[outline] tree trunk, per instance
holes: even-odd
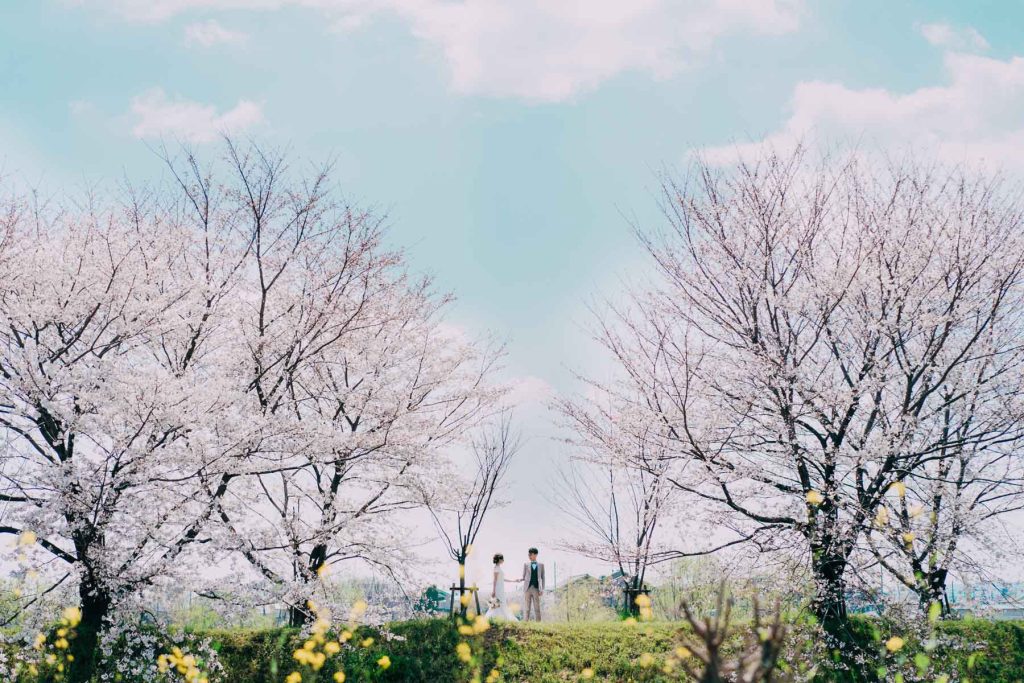
[[[301,628],[312,621],[312,615],[308,609],[303,606],[293,605],[289,607],[288,625],[291,627]]]
[[[326,562],[327,552],[327,546],[323,544],[316,546],[311,550],[307,566],[307,571],[295,571],[296,577],[307,585],[313,583],[320,574]],[[303,604],[289,606],[289,617],[288,622],[291,627],[303,627],[313,622],[315,618],[314,612],[308,608],[305,601]],[[295,567],[300,566],[297,559]],[[308,596],[311,591],[304,591]]]
[[[847,615],[845,600],[845,571],[847,563],[843,556],[818,549],[813,551],[812,568],[815,593],[812,603],[812,611],[826,633],[836,641],[835,645],[850,643],[850,635],[846,625]]]
[[[466,593],[465,568],[465,563],[468,556],[464,548],[458,560],[459,564],[459,587],[460,609],[460,614],[464,619],[468,613],[469,601],[465,599]]]
[[[75,657],[69,669],[68,678],[69,683],[87,683],[93,676],[100,663],[99,641],[112,607],[112,599],[105,589],[95,581],[90,579],[87,574],[83,579],[79,589],[82,618],[75,630],[77,635],[71,642],[69,650]]]
[[[637,602],[642,586],[641,578],[638,574],[634,574],[633,578],[627,583],[625,590],[626,613],[633,617],[638,617],[640,613],[640,608]]]
[[[941,616],[945,617],[949,615],[950,609],[946,588],[947,571],[943,568],[938,568],[922,574],[917,582],[919,587],[917,591],[922,611],[927,615],[933,603],[938,603],[941,608]]]
[[[308,606],[309,597],[309,591],[304,589],[303,593],[307,596],[301,604],[294,604],[289,607],[288,612],[288,626],[293,627],[300,628],[312,623],[314,619],[314,615],[312,611]],[[306,580],[304,575],[300,576],[307,585],[310,583]]]

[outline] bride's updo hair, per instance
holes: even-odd
[[[503,555],[499,553],[500,554],[495,554],[493,557],[493,563],[496,565],[504,561],[504,557]]]

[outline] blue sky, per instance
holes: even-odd
[[[679,167],[694,148],[726,158],[740,145],[787,144],[801,135],[865,139],[881,145],[917,144],[947,158],[976,156],[1013,169],[1024,154],[1024,1],[643,0],[1,0],[0,5],[0,162],[4,171],[52,188],[120,177],[147,178],[160,172],[149,146],[162,138],[190,140],[202,149],[221,128],[283,146],[308,159],[336,158],[339,182],[348,198],[389,212],[394,242],[407,247],[413,265],[459,296],[453,319],[472,329],[493,331],[509,339],[508,375],[522,379],[534,404],[522,412],[531,441],[515,472],[515,504],[498,515],[487,533],[515,547],[533,542],[551,545],[561,533],[542,492],[560,450],[539,399],[543,390],[574,391],[571,369],[599,371],[600,360],[586,338],[586,302],[596,293],[614,294],[618,280],[644,271],[629,224],[656,225],[658,173]],[[591,565],[551,553],[577,568]],[[546,520],[524,528],[524,515]]]

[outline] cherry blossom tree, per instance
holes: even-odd
[[[270,594],[293,607],[293,623],[309,618],[305,607],[325,566],[355,557],[390,570],[406,549],[391,514],[421,503],[422,482],[445,470],[444,452],[490,411],[502,392],[489,380],[501,347],[466,338],[442,319],[450,298],[406,272],[401,253],[384,248],[380,219],[339,202],[326,167],[295,173],[282,154],[226,140],[222,162],[206,165],[188,151],[166,157],[171,183],[47,206],[14,197],[0,213],[0,533],[15,535],[55,584],[76,584],[83,618],[71,680],[88,680],[99,635],[147,587],[177,579],[201,584],[204,566],[225,566],[235,552],[270,585]],[[224,593],[236,593],[245,578],[224,583]]]
[[[940,605],[942,615],[948,615],[951,609],[946,586],[953,572],[984,574],[983,559],[1013,548],[1014,527],[1012,520],[1003,521],[1003,517],[1024,508],[1024,472],[1018,450],[990,446],[985,448],[958,449],[955,456],[939,460],[916,472],[878,509],[873,527],[868,530],[866,539],[873,557],[904,586],[917,594],[923,612],[927,614],[934,603]]]
[[[467,613],[465,574],[466,562],[488,512],[501,502],[495,497],[501,489],[513,460],[521,445],[521,435],[513,429],[511,412],[505,411],[496,420],[481,426],[471,437],[470,445],[473,457],[472,476],[468,476],[457,468],[443,489],[422,489],[424,504],[429,511],[448,555],[459,565],[459,588],[462,614]]]
[[[664,425],[665,446],[687,467],[672,474],[673,485],[737,529],[732,542],[754,542],[763,550],[803,548],[815,583],[814,611],[831,635],[845,639],[845,587],[852,554],[894,487],[959,449],[1016,444],[1020,434],[1022,261],[1020,203],[999,178],[963,169],[920,165],[909,159],[881,165],[857,153],[815,161],[802,149],[783,155],[770,152],[723,170],[698,161],[683,182],[666,184],[667,228],[640,234],[659,276],[600,321],[598,336],[615,360],[622,377],[607,390]],[[949,429],[948,414],[964,416],[963,403],[981,400],[986,419]]]
[[[628,419],[629,405],[616,404],[611,397],[598,393],[602,400],[559,401],[558,408],[575,435],[567,441],[572,449],[569,464],[561,470],[554,494],[560,508],[574,521],[580,532],[561,544],[563,548],[587,557],[613,563],[622,575],[628,603],[638,595],[650,565],[680,556],[656,542],[659,530],[669,516],[672,488],[668,475],[674,460],[664,447],[665,440],[654,433],[663,428],[657,423],[634,423]]]
[[[65,564],[62,581],[71,575],[77,580],[83,623],[72,680],[87,679],[99,633],[114,606],[161,577],[171,577],[182,551],[197,540],[215,508],[208,492],[227,470],[223,457],[248,428],[239,424],[232,383],[212,346],[214,311],[225,301],[230,276],[212,265],[212,250],[175,222],[158,220],[145,200],[118,205],[95,202],[71,209],[39,207],[22,200],[6,217],[0,280],[0,424],[6,442],[0,454],[0,496],[5,504],[0,532],[35,540],[46,564]]]
[[[450,296],[435,293],[428,279],[415,279],[406,272],[402,253],[386,249],[380,219],[339,202],[330,188],[330,167],[319,168],[306,176],[293,172],[284,156],[254,147],[242,148],[227,141],[225,165],[208,170],[192,155],[169,161],[193,223],[203,226],[215,221],[218,234],[232,234],[249,248],[234,294],[239,304],[230,326],[238,331],[242,352],[235,362],[244,386],[246,410],[266,426],[259,449],[239,454],[249,469],[233,477],[217,504],[222,543],[238,551],[269,584],[271,597],[289,604],[293,625],[313,617],[306,606],[330,565],[357,558],[389,574],[401,567],[409,549],[395,514],[419,505],[422,484],[446,472],[443,449],[464,438],[467,429],[488,414],[501,392],[489,379],[502,350],[494,344],[466,339],[443,320]]]

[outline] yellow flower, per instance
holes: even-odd
[[[340,639],[339,637],[340,642],[344,643],[351,639],[353,635],[350,631],[346,630],[341,634]]]
[[[324,646],[324,651],[330,655],[334,655],[340,652],[341,647],[339,643],[335,641],[329,641]]]
[[[651,600],[649,596],[644,594],[638,594],[635,599],[636,605],[641,608],[648,607],[651,605]]]
[[[902,482],[895,482],[890,486],[890,490],[894,492],[901,497],[905,496],[906,492],[906,485]]]
[[[905,543],[909,545],[913,542],[915,538],[915,534],[911,532],[907,532],[902,534],[902,538]]]
[[[390,667],[391,663],[389,656],[385,655],[377,660],[377,664],[383,669],[386,669]]]
[[[689,649],[683,646],[675,648],[675,655],[681,659],[690,657],[692,653]]]
[[[54,642],[54,646],[58,649],[67,649],[69,645],[68,640],[64,638],[60,638]]]
[[[18,539],[17,547],[22,547],[34,545],[37,541],[37,537],[36,533],[30,530],[26,530],[21,533]]]
[[[302,679],[301,673],[296,671],[292,671],[285,679],[285,683],[301,683]]]
[[[904,639],[898,636],[893,636],[885,642],[885,646],[888,651],[894,653],[898,651],[904,647],[905,643]]]
[[[37,633],[33,647],[37,650],[41,650],[47,639],[45,634],[41,633]]]
[[[888,510],[884,507],[879,509],[876,515],[875,520],[876,526],[883,527],[887,525],[889,521],[889,517]]]
[[[500,678],[500,672],[496,669],[492,669],[489,673],[486,679],[487,683],[493,683]]]
[[[460,579],[464,579],[465,577],[465,565],[460,563],[459,568],[459,575]]]
[[[63,620],[69,627],[74,628],[81,622],[82,616],[81,610],[77,607],[68,607],[63,611],[62,616]]]
[[[462,661],[467,663],[471,661],[471,649],[468,643],[460,642],[456,647],[456,651],[458,658]]]
[[[474,627],[467,624],[459,625],[458,632],[462,635],[467,636],[471,636],[475,634]]]
[[[355,602],[352,607],[352,613],[354,619],[366,612],[368,606],[365,600],[360,599]]]
[[[329,565],[323,564],[317,569],[317,573],[318,577],[323,578],[329,574],[330,570]]]
[[[652,666],[654,663],[654,657],[649,653],[644,652],[639,658],[639,662],[640,666],[646,668]]]
[[[487,618],[483,616],[477,616],[474,622],[473,627],[473,631],[477,634],[483,633],[491,627]]]
[[[375,639],[371,637],[367,637],[361,641],[360,645],[365,648],[368,648],[373,645]]]
[[[824,497],[821,493],[816,490],[809,490],[806,495],[806,499],[807,503],[817,506],[824,502]]]
[[[316,642],[320,643],[324,642],[324,635],[330,627],[330,622],[324,618],[318,618],[312,628],[312,632],[313,638]],[[325,614],[322,611],[321,614]]]
[[[581,671],[581,678],[588,680],[594,678],[595,674],[594,670],[588,666]]]
[[[333,680],[337,683],[342,683],[346,680],[346,676],[344,672],[338,671],[333,676]]]

